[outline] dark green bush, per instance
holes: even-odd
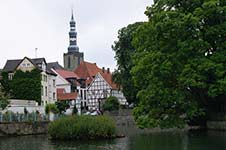
[[[104,110],[107,111],[105,110],[109,111],[118,110],[120,105],[118,99],[116,97],[112,96],[111,96],[108,98],[107,99],[103,105],[103,110]]]
[[[47,104],[45,107],[45,113],[48,114],[51,112],[55,114],[56,114],[60,111],[59,110],[56,105],[57,104]]]
[[[73,140],[84,139],[91,139],[106,138],[110,138],[114,136],[116,131],[116,127],[114,122],[110,117],[106,116],[67,116],[50,123],[48,128],[48,132],[52,139],[57,139],[64,140],[69,139]]]
[[[56,104],[56,106],[60,113],[61,115],[63,112],[67,112],[65,111],[70,108],[69,102],[67,101],[58,101],[54,104]]]

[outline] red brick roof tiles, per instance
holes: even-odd
[[[58,100],[75,100],[76,99],[78,95],[77,92],[74,92],[70,93],[57,93],[57,96]]]
[[[55,71],[61,76],[66,79],[69,78],[75,78],[79,79],[78,75],[71,71],[57,69]]]
[[[109,74],[106,70],[103,74],[103,72],[100,72],[100,73],[105,80],[112,88],[113,89],[118,89],[117,84],[115,84],[112,80],[112,75],[109,71]]]
[[[97,67],[98,66],[94,63],[91,63],[83,61],[74,72],[81,78],[86,79],[86,83],[89,84],[91,83],[98,72],[101,72],[101,69]]]
[[[96,64],[97,63],[91,63],[83,61],[75,71],[74,71],[79,77],[80,78],[86,79],[86,83],[89,84],[91,83],[97,74],[98,73],[100,73],[102,76],[110,86],[114,89],[118,89],[116,84],[112,82],[112,75],[109,71],[109,74],[106,69],[104,73],[103,73],[102,69],[99,68]]]

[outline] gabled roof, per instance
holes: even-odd
[[[3,69],[3,70],[7,72],[11,72],[15,71],[15,70],[21,62],[25,59],[27,59],[37,67],[40,69],[38,66],[38,64],[42,64],[40,63],[45,62],[46,64],[45,58],[39,58],[31,59],[27,57],[25,57],[22,59],[8,60],[7,61]]]
[[[65,69],[57,62],[50,62],[52,63],[47,63],[47,69],[51,70],[52,69]]]
[[[65,70],[55,69],[56,72],[65,79],[71,78],[75,78],[79,79],[79,78],[74,72]]]
[[[21,61],[21,59],[16,59],[18,60],[7,60],[7,61],[3,69],[4,71],[9,72],[13,72]]]
[[[39,64],[42,64],[43,62],[47,65],[45,58],[37,58],[31,59],[27,57],[24,57],[23,59],[7,60],[7,61],[3,69],[3,71],[8,72],[14,72],[21,62],[25,59],[27,59],[36,67],[41,70],[41,68]],[[46,73],[53,75],[55,75],[56,77],[56,75],[50,68],[49,70],[47,66]]]
[[[100,72],[101,75],[104,79],[112,88],[113,89],[118,89],[118,88],[117,84],[112,81],[112,75],[109,71],[109,73],[105,71],[104,73],[102,72]]]
[[[44,64],[47,64],[45,58],[33,58],[35,59],[30,59],[35,65],[40,64],[44,62],[46,63]],[[28,59],[29,59],[29,58],[28,57]]]
[[[78,75],[78,77],[82,79],[86,79],[87,84],[90,84],[98,72],[101,72],[101,69],[97,67],[96,63],[91,63],[83,61],[82,63],[81,61],[81,63],[74,72]]]
[[[75,72],[80,78],[85,79],[87,84],[91,84],[91,83],[94,79],[97,74],[100,73],[100,74],[109,85],[114,89],[118,89],[116,84],[112,81],[112,75],[110,71],[108,72],[106,69],[103,73],[103,70],[99,68],[96,64],[97,63],[92,63],[83,61],[78,67],[75,71]]]

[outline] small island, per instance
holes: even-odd
[[[95,139],[107,139],[116,137],[116,127],[115,123],[112,118],[109,117],[104,115],[102,116],[92,116],[85,115],[81,116],[67,116],[54,121],[50,123],[48,129],[48,133],[53,140],[76,140]]]

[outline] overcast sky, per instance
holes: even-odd
[[[85,61],[96,62],[99,67],[109,67],[114,70],[116,64],[114,58],[114,53],[110,47],[117,38],[117,31],[121,28],[137,21],[146,21],[147,17],[144,15],[145,7],[152,5],[152,0],[0,0],[0,69],[4,66],[7,59],[21,59],[25,56],[32,58],[35,58],[35,48],[38,48],[38,57],[45,57],[48,62],[58,61],[59,63],[63,65],[63,53],[67,53],[67,48],[69,44],[69,38],[68,34],[69,30],[69,23],[71,15],[71,8],[73,8],[77,25],[78,39],[78,46],[80,47],[80,51],[84,52]]]

